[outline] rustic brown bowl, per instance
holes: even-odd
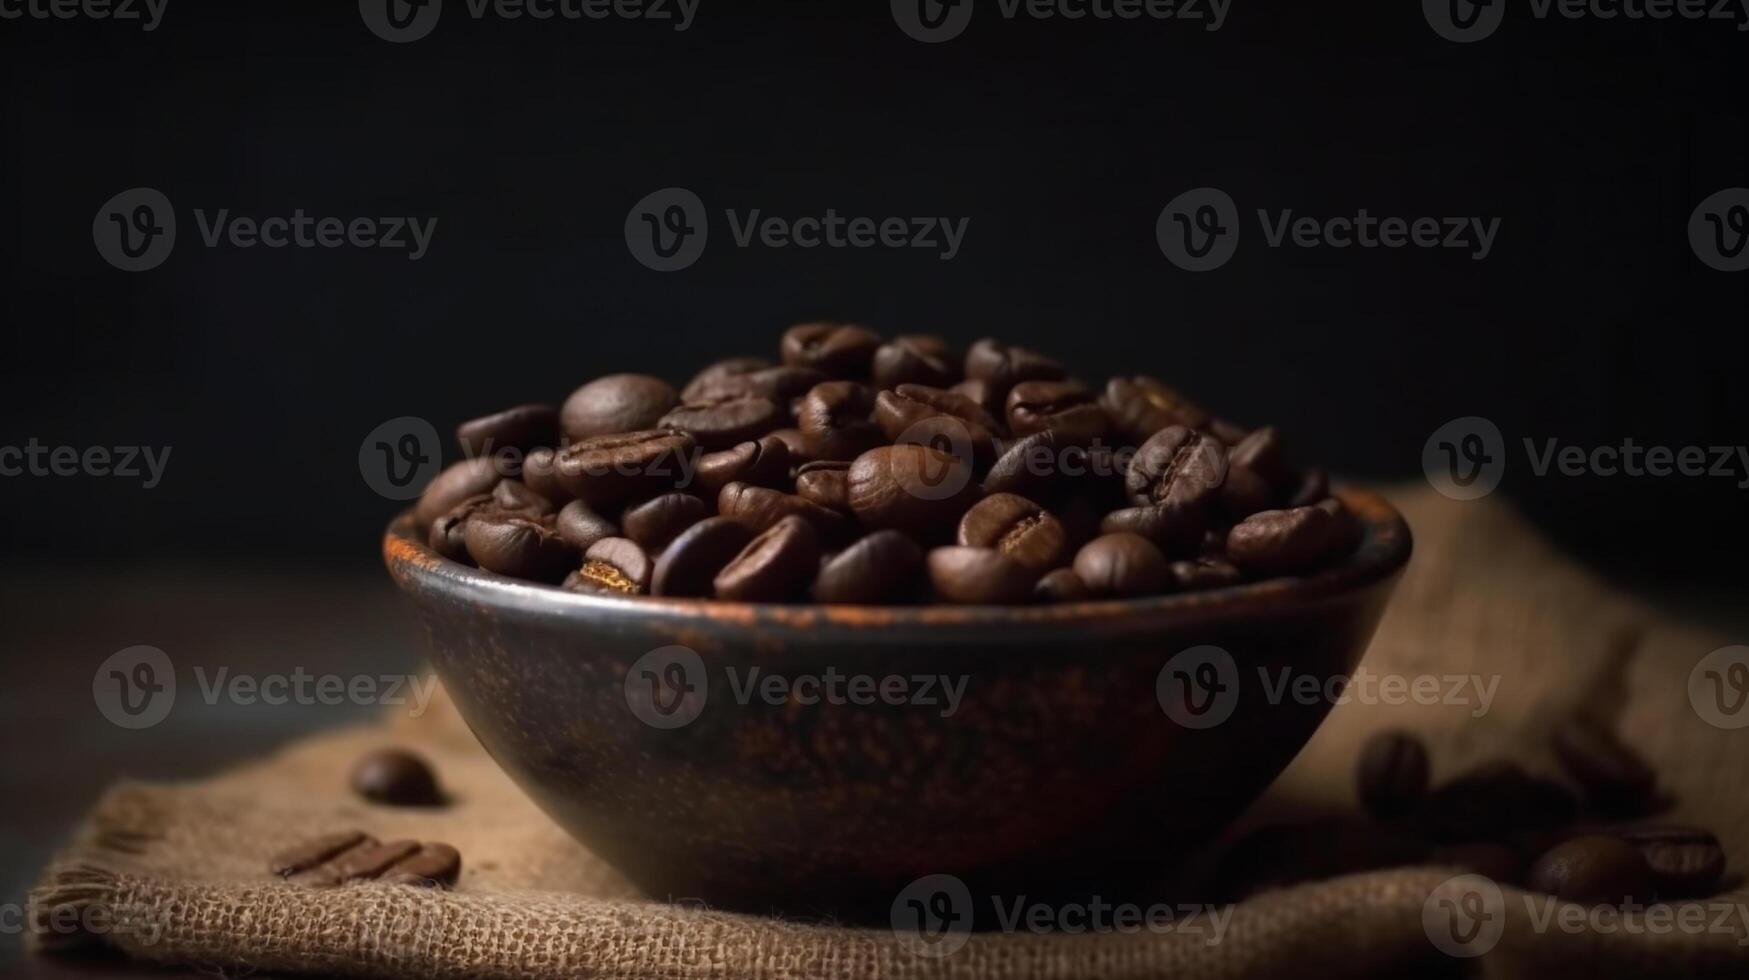
[[[951,874],[988,893],[1119,895],[1185,857],[1254,799],[1306,743],[1331,705],[1267,697],[1260,670],[1275,684],[1282,668],[1323,681],[1352,671],[1369,642],[1412,544],[1401,516],[1375,493],[1341,493],[1364,527],[1363,543],[1347,562],[1318,574],[1197,593],[1033,607],[900,607],[790,606],[590,596],[524,583],[443,559],[427,548],[406,513],[391,524],[384,539],[385,562],[426,625],[433,662],[469,725],[493,758],[562,826],[654,896],[754,911],[883,917],[898,891],[922,875]],[[917,683],[910,703],[807,703],[743,694],[754,667],[766,678],[945,675],[965,685],[957,710],[949,713],[939,684],[931,706]],[[1169,659],[1206,644],[1230,654],[1237,694],[1225,721],[1202,728],[1179,724],[1162,707],[1184,691],[1156,689]]]

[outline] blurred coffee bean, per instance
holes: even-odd
[[[1526,884],[1532,889],[1575,902],[1589,904],[1620,904],[1651,901],[1652,895],[1652,871],[1640,850],[1617,837],[1605,835],[1589,835],[1571,839],[1555,846],[1535,861],[1528,874]]]
[[[491,457],[478,457],[460,461],[445,468],[426,486],[415,506],[415,519],[421,527],[428,528],[437,519],[471,497],[489,493],[503,475]]]
[[[788,450],[792,463],[802,463],[810,460],[806,446],[806,441],[800,430],[792,427],[776,429],[765,438],[781,441]]]
[[[417,841],[403,839],[377,843],[369,841],[339,854],[327,862],[294,876],[291,880],[320,887],[331,887],[350,882],[375,879],[380,877],[401,861],[417,853],[420,846]]]
[[[1678,825],[1651,825],[1615,829],[1613,833],[1640,851],[1652,873],[1654,886],[1660,900],[1706,897],[1716,892],[1726,867],[1726,854],[1717,837],[1704,829]]]
[[[560,510],[555,520],[555,531],[578,552],[585,552],[602,539],[620,536],[620,530],[616,524],[593,511],[581,501],[571,501]]]
[[[972,379],[959,382],[947,387],[950,392],[969,399],[986,413],[994,417],[1004,411],[1004,399],[1006,392],[997,390],[988,381]]]
[[[742,442],[757,439],[784,425],[788,416],[778,403],[759,395],[741,394],[684,402],[661,417],[657,424],[657,428],[688,433],[699,447],[708,452],[729,449]]]
[[[557,479],[569,494],[594,508],[603,509],[654,496],[675,488],[682,479],[696,446],[694,438],[685,432],[657,429],[587,438],[559,451],[555,464]]]
[[[789,448],[776,432],[755,440],[740,443],[729,449],[702,455],[699,459],[694,477],[697,493],[709,499],[714,498],[727,483],[743,482],[759,486],[781,488],[787,481],[792,460]]]
[[[985,382],[989,387],[992,398],[999,401],[1006,398],[1010,389],[1020,382],[1032,380],[1061,380],[1067,376],[1067,371],[1060,363],[1042,354],[1022,347],[1006,345],[992,338],[984,338],[975,342],[966,352],[964,373],[967,379]]]
[[[706,519],[683,531],[668,547],[657,560],[651,580],[651,593],[660,596],[699,597],[712,595],[714,578],[754,539],[754,533],[744,524],[725,515]]]
[[[1025,381],[1014,385],[1006,399],[1006,418],[1009,429],[1018,437],[1048,430],[1066,433],[1073,440],[1090,441],[1104,437],[1110,429],[1109,419],[1091,392],[1076,383],[1063,381]]]
[[[1067,533],[1058,520],[1043,508],[1029,500],[1012,494],[999,494],[986,497],[966,511],[959,522],[956,541],[959,545],[996,550],[1017,562],[1037,576],[1062,564],[1069,556]]]
[[[694,400],[716,396],[731,392],[748,392],[752,389],[747,379],[754,374],[772,368],[773,362],[765,358],[749,356],[727,358],[709,365],[693,376],[681,390],[678,401]]]
[[[1170,426],[1154,434],[1140,447],[1130,463],[1125,482],[1131,500],[1138,505],[1176,504],[1195,507],[1205,506],[1213,500],[1223,481],[1226,468],[1225,448],[1213,438],[1182,426]]]
[[[1303,507],[1315,504],[1329,496],[1329,485],[1327,472],[1318,468],[1311,468],[1304,473],[1288,500],[1288,507]]]
[[[855,324],[809,323],[792,327],[784,333],[780,345],[780,354],[785,365],[809,368],[821,371],[835,378],[860,379],[869,377],[872,360],[881,344],[879,335]]]
[[[703,500],[690,494],[675,492],[662,495],[628,508],[621,516],[620,522],[624,536],[630,538],[651,553],[658,552],[687,528],[713,514],[712,507]]]
[[[931,583],[938,598],[951,603],[975,605],[1002,605],[1022,603],[1030,600],[1038,574],[1009,556],[990,548],[957,546],[935,548],[927,555],[927,566]]]
[[[1314,507],[1298,507],[1287,510],[1272,510],[1256,513],[1234,525],[1227,538],[1226,551],[1231,561],[1246,573],[1257,576],[1291,575],[1313,570],[1338,546],[1339,529],[1329,513]]]
[[[1169,583],[1168,564],[1159,548],[1146,538],[1132,533],[1104,534],[1084,545],[1074,557],[1073,569],[1094,595],[1119,597],[1142,596],[1165,591]]]
[[[542,582],[559,583],[577,561],[577,550],[558,534],[550,519],[534,518],[498,510],[484,510],[473,515],[463,524],[463,536],[468,554],[479,567],[500,574]]]
[[[1246,429],[1229,421],[1218,418],[1211,418],[1204,428],[1208,433],[1219,439],[1230,448],[1236,448],[1251,432]]]
[[[586,550],[581,567],[565,580],[564,587],[574,591],[621,595],[643,595],[649,592],[653,571],[653,564],[647,552],[633,540],[621,537],[606,537],[597,541]]]
[[[374,845],[378,842],[361,831],[354,830],[332,833],[293,845],[273,855],[269,861],[270,872],[282,878],[303,872],[329,861],[340,854],[366,844]]]
[[[1153,541],[1167,557],[1186,557],[1197,553],[1207,523],[1204,510],[1196,506],[1176,503],[1123,508],[1106,513],[1099,526],[1101,533],[1134,533]]]
[[[913,383],[943,388],[958,381],[961,376],[960,361],[944,339],[930,335],[901,335],[878,348],[873,356],[872,373],[874,386],[878,389],[890,389],[902,384]]]
[[[1231,465],[1244,467],[1268,483],[1273,494],[1277,496],[1294,487],[1294,477],[1288,466],[1282,439],[1275,427],[1265,426],[1248,433],[1231,451],[1228,458]]]
[[[1222,512],[1228,520],[1240,521],[1249,516],[1272,508],[1277,496],[1270,484],[1248,467],[1230,462],[1217,498]]]
[[[1071,602],[1090,597],[1090,590],[1072,568],[1065,567],[1055,569],[1042,576],[1035,585],[1033,597],[1042,602]]]
[[[1134,444],[1143,443],[1165,428],[1175,426],[1198,430],[1208,424],[1209,418],[1206,412],[1172,388],[1153,378],[1138,376],[1130,378],[1110,378],[1100,401],[1107,415],[1120,433]]]
[[[717,503],[718,515],[740,522],[754,534],[762,533],[787,516],[798,516],[812,524],[826,546],[834,546],[848,539],[853,532],[850,522],[842,513],[828,509],[799,496],[768,488],[756,487],[741,483],[731,483],[719,493]]]
[[[422,842],[416,851],[391,865],[382,873],[381,878],[385,883],[426,887],[448,888],[453,885],[459,876],[461,865],[461,854],[449,844]]]
[[[467,521],[475,514],[496,507],[495,497],[491,494],[479,494],[464,501],[432,522],[427,538],[428,545],[440,555],[453,561],[471,563],[472,559],[468,556],[464,534]]]
[[[915,541],[898,531],[886,530],[874,532],[853,543],[823,564],[813,587],[813,596],[817,602],[866,605],[902,602],[917,591],[917,578],[923,569],[924,555]]]
[[[1220,558],[1202,558],[1173,562],[1169,567],[1170,579],[1177,589],[1183,591],[1196,591],[1226,587],[1238,584],[1243,580],[1243,576],[1236,566]]]
[[[500,481],[494,488],[491,494],[494,506],[502,510],[519,513],[529,516],[542,516],[555,513],[557,509],[551,500],[531,489],[522,482],[514,479],[506,479]]]
[[[1048,430],[1023,437],[1007,445],[986,473],[982,486],[985,494],[1010,493],[1030,499],[1050,503],[1080,487],[1080,477],[1074,474],[1087,468],[1090,460],[1085,446],[1079,445],[1070,434]]]
[[[530,451],[524,459],[521,469],[521,477],[527,487],[559,507],[572,499],[572,495],[562,487],[557,478],[556,467],[556,450],[546,447],[540,447]]]
[[[831,381],[817,385],[803,398],[797,414],[797,426],[801,431],[811,459],[848,461],[881,443],[881,430],[873,421],[874,393],[864,385],[851,381]]]
[[[795,480],[796,494],[818,505],[842,512],[849,511],[847,476],[850,464],[846,461],[831,460],[808,462],[797,469]]]
[[[1556,757],[1571,776],[1581,784],[1589,800],[1606,812],[1632,812],[1644,806],[1654,793],[1656,777],[1650,766],[1617,739],[1614,733],[1598,722],[1584,717],[1574,717],[1558,727],[1553,734],[1552,745]]]
[[[642,374],[620,373],[600,377],[578,388],[567,399],[559,412],[559,422],[566,436],[572,441],[658,428],[657,422],[680,402],[673,387],[662,379]],[[557,441],[549,441],[544,445],[555,445]]]
[[[445,801],[433,771],[420,756],[402,749],[384,748],[368,752],[355,763],[350,779],[352,789],[367,800],[384,805],[421,807],[440,805]]]
[[[922,446],[908,444],[876,448],[856,458],[847,474],[849,504],[858,519],[868,528],[902,530],[928,541],[950,530],[978,494],[969,465],[953,455]]]
[[[814,578],[819,568],[821,548],[818,534],[805,519],[792,515],[781,519],[769,529],[755,538],[715,575],[713,583],[715,596],[724,600],[753,602],[781,602],[794,600]]]
[[[486,457],[499,454],[509,454],[519,461],[533,448],[556,445],[559,433],[558,414],[552,406],[541,404],[526,404],[462,423],[457,430],[457,439],[465,455],[471,458]]]
[[[1427,750],[1419,739],[1406,731],[1386,730],[1374,734],[1363,744],[1357,769],[1357,795],[1368,812],[1382,819],[1391,820],[1408,814],[1422,798],[1427,788],[1430,766]]]

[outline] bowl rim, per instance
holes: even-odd
[[[1309,606],[1364,590],[1398,574],[1411,556],[1413,537],[1401,514],[1376,491],[1346,487],[1332,490],[1362,523],[1362,541],[1346,561],[1308,576],[1280,577],[1214,589],[1135,598],[1098,599],[1030,606],[783,604],[643,596],[616,597],[581,593],[505,576],[450,560],[431,550],[417,528],[411,508],[401,513],[386,528],[382,542],[384,562],[400,589],[411,594],[435,593],[502,614],[548,618],[601,620],[669,627],[753,627],[766,630],[846,629],[855,631],[925,626],[938,635],[964,633],[987,639],[991,630],[1076,629],[1100,633],[1225,618]]]

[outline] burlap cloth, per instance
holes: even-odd
[[[46,951],[82,941],[106,943],[140,959],[239,970],[394,977],[906,977],[983,978],[1323,976],[1478,969],[1489,976],[1749,975],[1748,893],[1738,877],[1709,907],[1703,932],[1636,929],[1633,916],[1611,930],[1538,928],[1511,888],[1501,941],[1481,960],[1459,961],[1434,951],[1423,923],[1423,903],[1451,869],[1415,868],[1356,875],[1259,895],[1234,908],[1222,939],[1179,931],[1062,935],[980,933],[947,958],[909,953],[889,932],[740,915],[647,901],[528,803],[482,752],[441,697],[423,717],[309,738],[270,758],[201,782],[170,785],[121,784],[109,792],[31,897],[36,946]],[[1507,756],[1533,769],[1549,768],[1542,737],[1556,709],[1582,702],[1615,713],[1619,729],[1659,764],[1661,785],[1678,801],[1666,818],[1711,827],[1725,841],[1733,870],[1749,865],[1748,729],[1731,732],[1705,723],[1688,701],[1687,678],[1699,659],[1728,641],[1658,617],[1611,592],[1556,553],[1506,505],[1493,500],[1457,504],[1423,490],[1394,494],[1417,535],[1417,554],[1363,667],[1379,674],[1500,676],[1491,710],[1474,718],[1476,705],[1343,704],[1244,823],[1309,812],[1353,810],[1352,757],[1367,732],[1393,724],[1417,729],[1434,747],[1436,781],[1479,760]],[[369,883],[329,891],[283,884],[265,874],[265,856],[286,841],[353,826],[381,836],[450,841],[467,857],[464,875],[454,892]],[[387,743],[412,744],[432,759],[457,801],[450,809],[422,812],[365,806],[347,793],[344,774],[360,750]]]

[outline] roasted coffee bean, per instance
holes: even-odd
[[[1600,723],[1584,717],[1571,718],[1555,730],[1552,740],[1554,754],[1566,770],[1584,789],[1588,798],[1601,809],[1610,812],[1629,812],[1644,805],[1653,794],[1656,778],[1650,766]]]
[[[1287,510],[1272,510],[1255,513],[1232,527],[1227,539],[1226,550],[1232,562],[1248,574],[1263,576],[1294,575],[1314,569],[1339,546],[1339,528],[1328,512],[1314,507],[1299,507]]]
[[[714,577],[754,539],[754,533],[746,525],[728,516],[707,518],[684,531],[672,542],[657,561],[651,580],[651,593],[660,596],[697,597],[712,595]]]
[[[541,404],[526,404],[462,423],[457,430],[457,439],[465,455],[471,458],[508,454],[519,460],[534,448],[555,445],[559,434],[558,414],[552,406]]]
[[[343,852],[327,862],[294,876],[294,880],[318,886],[332,886],[349,882],[378,878],[402,861],[417,853],[420,846],[416,840],[395,840],[381,843],[369,842]]]
[[[494,505],[502,510],[538,516],[555,513],[557,508],[551,500],[533,490],[521,481],[510,479],[500,481],[493,489],[492,494]]]
[[[642,374],[622,373],[603,376],[580,387],[568,397],[561,409],[559,417],[565,436],[574,441],[596,437],[658,428],[658,420],[680,403],[673,387],[662,379]]]
[[[824,563],[813,586],[813,597],[817,602],[866,605],[899,602],[916,591],[917,578],[924,565],[923,552],[912,539],[897,531],[884,530],[874,532],[853,543]]]
[[[1195,555],[1202,541],[1207,522],[1203,508],[1180,503],[1124,508],[1107,513],[1099,524],[1100,533],[1134,533],[1153,541],[1168,558]]]
[[[968,380],[978,380],[989,384],[994,399],[1005,399],[1009,390],[1019,383],[1031,380],[1061,380],[1068,374],[1061,364],[1044,355],[1022,347],[1006,345],[991,338],[977,340],[968,350],[965,359],[965,375]]]
[[[836,511],[845,512],[849,511],[847,474],[850,466],[848,461],[835,460],[808,462],[796,470],[795,485],[797,495],[819,505]]]
[[[1091,593],[1086,584],[1071,568],[1066,567],[1054,569],[1042,576],[1035,585],[1034,596],[1037,600],[1044,602],[1062,602],[1077,601],[1088,597]]]
[[[1429,863],[1463,869],[1466,873],[1479,874],[1499,884],[1515,883],[1521,880],[1525,869],[1525,859],[1515,848],[1502,843],[1483,841],[1472,841],[1435,847],[1428,858]]]
[[[1577,809],[1576,801],[1567,790],[1556,783],[1530,776],[1511,763],[1488,763],[1430,791],[1415,808],[1414,823],[1435,840],[1446,842],[1502,838],[1511,833],[1525,833],[1557,827],[1570,821]]]
[[[681,402],[706,401],[722,398],[745,396],[763,397],[780,405],[787,405],[791,400],[804,394],[815,385],[831,379],[825,372],[801,367],[768,365],[740,373],[729,372],[717,374],[708,378],[702,375],[682,391]]]
[[[946,602],[974,605],[1004,605],[1021,603],[1030,600],[1038,574],[1007,555],[993,549],[978,547],[949,546],[934,549],[928,553],[927,568],[936,596]]]
[[[471,563],[465,541],[465,525],[474,514],[496,507],[495,497],[491,494],[481,494],[467,499],[432,523],[427,537],[428,545],[441,556],[457,562]]]
[[[598,542],[606,538],[619,536],[621,532],[615,523],[597,514],[581,501],[572,501],[561,508],[555,520],[555,528],[561,537],[580,553],[585,552]]]
[[[813,526],[801,517],[792,515],[781,519],[769,529],[755,538],[714,576],[714,591],[718,598],[735,601],[758,602],[779,602],[791,600],[800,594],[816,575],[819,568],[821,550],[819,537]]]
[[[1288,501],[1290,507],[1310,506],[1329,497],[1328,475],[1323,469],[1313,468],[1305,471]]]
[[[792,327],[783,334],[779,351],[785,365],[816,369],[836,378],[860,379],[868,377],[872,361],[881,341],[878,335],[860,326],[830,323],[808,323]]]
[[[1083,475],[1090,459],[1085,447],[1076,444],[1070,434],[1047,431],[1026,436],[1009,444],[986,472],[982,487],[985,494],[1010,493],[1035,500],[1050,502],[1078,488],[1080,484],[1078,473]]]
[[[824,544],[834,545],[847,539],[851,532],[850,522],[842,513],[828,509],[799,496],[780,491],[732,482],[719,493],[717,505],[718,514],[744,524],[753,534],[763,533],[785,516],[798,516],[812,523]]]
[[[271,873],[281,877],[288,877],[311,869],[330,861],[345,852],[367,844],[373,846],[379,842],[360,831],[355,830],[332,833],[290,847],[272,856],[269,863]]]
[[[723,396],[718,398],[684,402],[663,416],[658,422],[658,428],[684,432],[692,436],[699,446],[706,451],[716,451],[731,448],[739,443],[760,438],[785,424],[788,415],[776,402],[758,395],[743,394]]]
[[[1395,819],[1410,813],[1426,792],[1430,768],[1427,750],[1419,739],[1407,732],[1388,730],[1376,733],[1367,740],[1361,751],[1357,772],[1357,795],[1368,812],[1382,819]]]
[[[653,572],[653,564],[647,552],[633,540],[621,537],[607,537],[599,540],[586,550],[582,566],[566,579],[565,587],[574,591],[623,595],[641,595],[649,593]]]
[[[680,392],[680,400],[685,401],[718,396],[730,392],[747,392],[752,390],[745,379],[756,373],[774,367],[773,362],[763,357],[744,356],[728,358],[709,365],[692,377]]]
[[[469,498],[489,493],[505,474],[501,472],[497,461],[488,456],[463,460],[451,465],[439,473],[423,491],[415,507],[415,519],[421,527],[428,528],[438,518],[449,512]]]
[[[1277,496],[1294,485],[1294,475],[1288,467],[1284,448],[1279,432],[1272,426],[1265,426],[1249,433],[1231,449],[1228,459],[1232,466],[1244,467],[1267,482]]]
[[[1676,825],[1653,825],[1618,828],[1612,833],[1641,851],[1653,875],[1655,888],[1660,899],[1671,899],[1705,897],[1714,893],[1725,871],[1726,855],[1717,837],[1706,830]]]
[[[463,525],[463,536],[468,554],[479,567],[499,574],[557,584],[576,563],[577,550],[559,535],[551,519],[534,518],[497,510],[476,512]]]
[[[1236,566],[1219,558],[1201,557],[1196,559],[1173,562],[1169,567],[1170,578],[1177,589],[1183,591],[1196,591],[1226,587],[1238,584],[1243,580],[1243,576]]]
[[[1059,521],[1043,508],[1027,499],[1012,494],[998,494],[986,497],[966,511],[959,522],[956,541],[961,546],[995,549],[1012,559],[1036,575],[1040,575],[1062,564],[1070,556],[1067,533]]]
[[[663,495],[629,508],[622,514],[620,523],[625,536],[631,539],[651,553],[658,552],[688,527],[712,515],[712,507],[703,500],[691,494],[676,492]]]
[[[1094,595],[1123,597],[1149,595],[1164,592],[1170,584],[1167,561],[1159,548],[1146,538],[1132,533],[1104,534],[1085,545],[1077,552],[1072,567]]]
[[[548,447],[540,447],[530,451],[524,459],[521,471],[521,479],[529,489],[550,501],[556,506],[560,506],[572,499],[572,495],[562,487],[557,478],[556,467],[556,451]]]
[[[1270,509],[1274,506],[1277,495],[1269,483],[1248,467],[1230,462],[1217,497],[1222,514],[1230,521],[1241,521],[1250,515]]]
[[[597,509],[603,509],[651,497],[675,488],[682,481],[696,444],[692,436],[684,432],[657,429],[594,437],[574,443],[559,452],[555,464],[558,481],[574,497]]]
[[[1130,463],[1124,483],[1132,501],[1139,505],[1177,504],[1182,506],[1203,507],[1213,500],[1223,481],[1226,467],[1225,448],[1213,438],[1181,426],[1169,426],[1148,439],[1138,450]]]
[[[920,422],[935,416],[949,416],[964,423],[972,439],[988,441],[1005,430],[1000,420],[969,398],[949,390],[918,384],[903,384],[890,391],[881,391],[875,402],[874,417],[886,439],[897,441]]]
[[[929,540],[950,530],[977,495],[970,466],[956,456],[924,446],[908,444],[876,448],[856,458],[847,474],[848,498],[851,509],[864,526],[874,529],[899,529]]]
[[[797,427],[801,430],[810,458],[820,460],[850,460],[881,443],[881,431],[871,417],[874,409],[874,393],[862,384],[850,381],[831,381],[815,386],[802,400],[797,413]]]
[[[461,854],[454,848],[446,843],[421,843],[416,851],[391,865],[381,876],[384,883],[410,885],[421,887],[451,887],[459,876],[461,865]]]
[[[1363,529],[1358,519],[1338,497],[1327,497],[1312,506],[1329,514],[1333,522],[1333,544],[1327,560],[1331,560],[1351,554],[1360,544],[1363,536]]]
[[[956,383],[961,377],[960,363],[948,343],[940,337],[928,335],[902,335],[876,349],[872,364],[872,377],[876,389],[890,389],[902,384],[913,383],[941,388]]]
[[[810,460],[806,446],[806,441],[800,430],[792,427],[788,427],[775,430],[766,437],[780,441],[788,448],[792,463],[799,464]]]
[[[406,750],[385,748],[371,751],[358,760],[351,773],[351,786],[356,793],[372,802],[397,806],[431,806],[443,803],[444,798],[431,767],[420,757]]]
[[[1139,376],[1131,378],[1111,378],[1100,400],[1108,417],[1120,433],[1135,443],[1143,443],[1168,426],[1178,426],[1190,429],[1201,429],[1210,422],[1208,414],[1177,391],[1152,377]]]
[[[998,391],[989,381],[972,379],[959,382],[948,387],[950,392],[969,399],[985,412],[995,417],[1004,412],[1005,408],[1004,399],[1006,391]]]
[[[1076,383],[1064,381],[1027,381],[1014,385],[1006,399],[1006,419],[1010,430],[1018,437],[1048,430],[1067,433],[1076,441],[1090,441],[1104,437],[1110,429],[1109,419],[1091,392]]]
[[[788,479],[792,458],[789,448],[776,432],[756,440],[741,443],[729,449],[702,455],[699,459],[694,477],[698,494],[709,499],[714,498],[730,482],[744,482],[759,486],[781,487]]]
[[[1534,862],[1527,877],[1527,884],[1531,889],[1576,902],[1590,904],[1620,904],[1649,901],[1652,896],[1652,871],[1642,851],[1617,837],[1606,835],[1589,835],[1570,839],[1552,848]]]

